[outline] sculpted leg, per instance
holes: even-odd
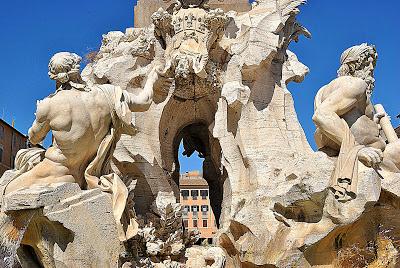
[[[314,134],[315,141],[318,148],[319,149],[324,152],[330,156],[336,156],[340,150],[340,147],[325,135],[321,128],[317,128]]]
[[[392,143],[390,143],[388,144],[384,152],[384,163],[388,163],[387,164],[392,172],[400,172],[400,140],[397,141]]]
[[[53,183],[68,182],[72,183],[76,182],[73,176],[69,175],[69,169],[59,164],[51,161],[47,159],[45,159],[31,170],[19,176],[15,179],[6,187],[5,194],[6,194],[25,188],[37,185],[45,185]]]

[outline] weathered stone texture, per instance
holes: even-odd
[[[50,64],[50,75],[57,83],[58,91],[52,99],[71,93],[77,96],[98,93],[94,99],[109,101],[97,103],[98,110],[84,109],[88,103],[77,107],[103,123],[97,147],[85,146],[73,149],[86,149],[83,164],[96,157],[108,158],[101,165],[85,171],[98,171],[92,177],[74,165],[81,175],[73,178],[82,184],[55,184],[19,189],[5,195],[2,210],[23,218],[29,208],[36,212],[21,243],[34,247],[45,256],[39,259],[51,267],[64,267],[168,267],[218,268],[227,267],[308,267],[341,263],[344,255],[352,243],[360,242],[363,247],[373,243],[373,259],[368,264],[374,265],[394,263],[393,256],[400,250],[397,242],[382,234],[392,228],[400,228],[397,218],[381,214],[386,212],[395,213],[399,208],[399,143],[383,107],[377,106],[374,113],[370,98],[376,49],[365,44],[347,49],[342,57],[341,77],[321,89],[316,98],[314,121],[317,126],[316,140],[320,150],[314,153],[297,118],[292,95],[287,86],[290,82],[301,83],[310,70],[287,48],[302,35],[310,38],[310,33],[295,20],[303,0],[257,1],[251,7],[247,1],[210,1],[210,6],[244,12],[227,12],[207,8],[206,1],[180,0],[174,11],[166,8],[173,2],[140,0],[135,10],[136,28],[124,32],[114,31],[103,35],[102,45],[94,60],[85,67],[80,78],[78,68],[73,68],[66,74],[51,66],[66,59],[80,59],[76,54],[57,54]],[[196,152],[204,158],[203,175],[209,185],[212,208],[217,218],[219,230],[213,246],[192,247],[199,237],[183,230],[181,208],[177,201],[180,168],[177,151],[182,141],[186,156]],[[8,182],[16,181],[27,172],[19,170],[5,173],[0,188],[7,190]],[[29,168],[42,165],[41,171],[47,170],[40,158],[35,163],[27,162]],[[77,136],[92,133],[81,123]],[[51,241],[50,249],[41,250],[42,241]],[[348,96],[350,108],[339,109]],[[121,229],[129,229],[132,236],[121,235]],[[34,226],[49,226],[47,233]],[[1,228],[13,225],[5,220]],[[373,223],[366,228],[370,215]],[[131,131],[120,133],[129,125]],[[80,117],[70,122],[82,122]]]
[[[138,0],[136,5],[134,9],[134,26],[137,28],[142,28],[150,25],[151,21],[150,16],[155,12],[161,7],[165,9],[171,5],[174,1],[169,1],[167,2],[163,0]],[[218,0],[210,0],[210,7],[214,8],[218,7],[222,9],[227,12],[233,10],[238,12],[242,12],[249,11],[251,7],[248,0],[225,0],[222,2]]]

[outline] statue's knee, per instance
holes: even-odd
[[[384,158],[385,158],[392,161],[399,169],[400,167],[400,139],[399,141],[392,143],[388,144],[384,152]]]

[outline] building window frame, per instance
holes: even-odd
[[[193,200],[197,200],[199,195],[199,190],[191,190],[191,195]]]
[[[193,205],[191,206],[191,210],[192,212],[194,217],[198,217],[197,216],[199,212],[199,206],[197,205]]]
[[[11,161],[11,168],[14,169],[15,167],[16,154],[12,154]]]
[[[202,222],[203,226],[202,224],[203,228],[208,228],[208,220],[203,220]]]
[[[188,216],[188,214],[190,211],[190,206],[186,205],[183,207],[183,213],[182,211],[183,216]]]
[[[209,195],[209,191],[207,190],[200,190],[200,194],[203,200],[206,200],[207,199]]]
[[[209,206],[207,205],[202,205],[201,208],[202,215],[205,216],[208,214],[209,210]]]
[[[181,190],[181,195],[183,199],[184,200],[188,200],[188,199],[190,192],[189,190]]]
[[[193,226],[194,228],[198,228],[198,223],[197,219],[194,219],[193,222]]]
[[[17,139],[18,141],[16,133],[13,132],[12,135],[12,147],[14,150],[17,146]]]

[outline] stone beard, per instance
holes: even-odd
[[[349,76],[361,78],[363,80],[368,84],[368,90],[371,94],[375,85],[374,71],[378,57],[378,54],[375,47],[367,44],[362,44],[362,45],[354,47],[348,49],[342,54],[341,59],[341,66],[338,72],[338,77],[345,76]]]

